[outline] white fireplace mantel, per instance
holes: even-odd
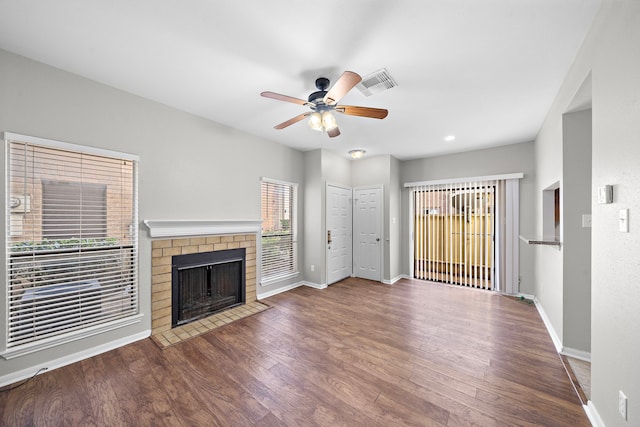
[[[262,220],[144,220],[143,222],[149,230],[151,238],[160,237],[200,236],[206,235],[248,233],[260,233]]]

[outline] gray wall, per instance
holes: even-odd
[[[326,261],[326,184],[332,184],[351,188],[351,163],[349,159],[323,149],[305,152],[305,173],[306,179],[305,190],[306,194],[305,199],[305,252],[304,267],[306,282],[313,286],[325,286],[327,282]],[[315,271],[310,271],[313,264]]]
[[[76,76],[4,51],[0,51],[0,130],[41,137],[140,155],[139,184],[139,217],[141,221],[147,219],[260,219],[260,178],[264,176],[304,184],[304,158],[301,152],[261,139]],[[144,317],[141,323],[8,361],[0,358],[0,377],[85,351],[150,330],[151,241],[142,225],[140,235],[140,307]],[[5,305],[5,292],[0,292],[0,304]],[[299,212],[303,214],[303,198],[299,205]],[[299,226],[299,235],[303,236],[303,222]]]
[[[324,265],[323,261],[324,257],[324,246],[322,245],[323,233],[321,226],[323,217],[322,182],[322,153],[320,149],[304,153],[305,177],[304,194],[305,192],[304,205],[304,252],[306,256],[303,261],[304,275],[307,281],[315,285],[320,286],[323,282],[323,273]],[[311,269],[313,265],[313,272]]]
[[[520,172],[524,173],[524,178],[520,180],[520,235],[531,235],[534,229],[535,220],[534,209],[536,194],[534,190],[535,181],[534,164],[534,147],[532,142],[524,143],[468,152],[402,162],[401,167],[400,179],[402,184],[410,182],[503,174]],[[409,209],[410,190],[402,189],[402,213],[401,228],[402,240],[401,247],[402,273],[409,275],[410,271],[409,256],[411,213]],[[520,292],[526,294],[534,294],[534,269],[533,251],[530,246],[520,242]]]
[[[589,353],[591,348],[591,228],[582,227],[582,214],[591,214],[592,146],[592,109],[563,114],[563,178],[561,192],[562,242],[563,264],[563,347]]]
[[[401,224],[403,220],[402,213],[402,193],[401,170],[401,162],[397,159],[391,156],[390,160],[389,195],[389,213],[388,217],[389,229],[389,259],[388,263],[389,267],[389,280],[393,282],[402,276],[402,263],[401,259],[402,247],[403,242],[401,232]]]
[[[638,72],[640,68],[640,1],[617,0],[605,2],[560,90],[536,142],[537,168],[537,191],[562,178],[564,171],[562,157],[562,118],[585,80],[592,75],[592,180],[591,207],[592,211],[591,300],[591,407],[608,427],[640,425],[640,370],[637,363],[640,350],[640,311],[637,303],[640,299],[640,261],[640,228],[638,220],[640,209],[640,101],[640,80]],[[564,306],[562,252],[539,247],[536,259],[536,293],[558,336],[563,337],[563,325],[574,309]],[[612,204],[595,204],[595,189],[606,184],[614,185],[614,200]],[[625,208],[630,209],[630,232],[625,234],[618,231],[618,211]],[[617,407],[619,389],[628,396],[628,421],[622,420]],[[540,232],[543,224],[537,208],[536,228]]]
[[[640,64],[640,1],[618,1],[612,3],[604,14],[605,22],[597,32],[598,38],[593,69],[593,188],[607,184],[614,184],[614,203],[610,205],[593,205],[592,248],[592,398],[607,427],[640,425],[640,370],[637,365],[640,352],[640,311],[637,303],[640,299],[640,222],[640,166],[640,80],[639,76]],[[629,398],[629,422],[623,422],[617,411],[618,390],[623,390]],[[624,208],[630,209],[630,233],[618,232],[618,212]]]

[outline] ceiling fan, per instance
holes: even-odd
[[[337,105],[338,101],[362,80],[361,76],[351,71],[345,71],[328,91],[330,80],[324,77],[317,78],[315,84],[318,91],[310,94],[307,101],[297,98],[268,91],[262,92],[260,96],[310,107],[311,111],[301,114],[275,126],[274,129],[283,129],[308,117],[309,117],[309,125],[313,130],[326,131],[329,137],[335,137],[341,134],[336,121],[331,112],[335,111],[344,114],[355,116],[383,119],[388,115],[388,110],[384,109],[356,106]]]

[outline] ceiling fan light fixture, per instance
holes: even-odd
[[[354,159],[359,159],[363,157],[365,155],[366,151],[363,149],[353,149],[348,152],[350,156]]]
[[[268,91],[261,92],[261,96],[281,101],[297,104],[311,109],[313,111],[300,114],[273,127],[277,130],[284,129],[307,118],[309,127],[314,130],[326,133],[329,138],[335,138],[341,134],[337,121],[332,112],[336,111],[345,115],[383,119],[388,116],[388,110],[384,109],[367,107],[338,105],[339,101],[363,79],[358,74],[352,71],[344,71],[333,86],[329,87],[330,82],[326,77],[321,77],[316,80],[317,91],[310,94],[307,100]]]
[[[325,130],[329,131],[334,129],[338,126],[335,118],[329,111],[325,111],[322,115],[322,125],[324,126]]]
[[[318,131],[322,131],[323,129],[323,122],[322,117],[319,112],[315,112],[310,115],[310,117],[308,123],[310,127],[314,130]]]

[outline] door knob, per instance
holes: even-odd
[[[380,240],[380,238],[376,238],[376,241],[379,242]]]

